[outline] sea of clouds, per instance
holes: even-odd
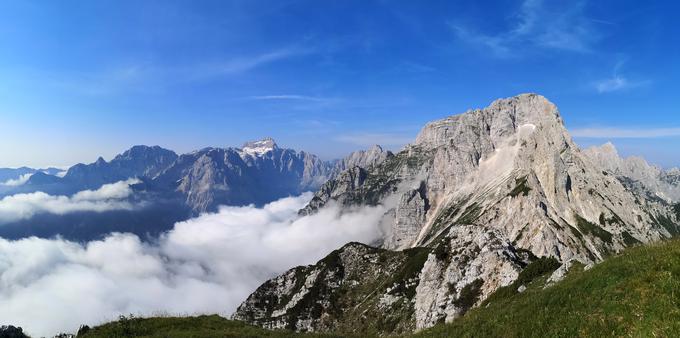
[[[0,323],[21,326],[31,335],[48,336],[61,332],[75,332],[81,324],[92,325],[111,320],[122,314],[148,315],[159,314],[214,314],[230,315],[242,301],[264,281],[295,266],[314,263],[330,252],[351,241],[372,242],[381,237],[379,221],[385,211],[383,207],[364,207],[351,210],[330,206],[313,215],[301,217],[296,213],[312,198],[311,194],[284,198],[259,208],[253,206],[239,207],[221,207],[219,211],[178,223],[152,243],[141,241],[136,235],[115,233],[102,240],[80,243],[57,239],[30,238],[13,241],[0,239]],[[0,201],[0,215],[13,215],[11,205],[25,210],[14,214],[25,215],[32,208],[41,208],[40,212],[62,212],[86,204],[88,208],[101,204],[117,202],[128,194],[129,181],[93,191],[83,192],[67,198],[27,194],[32,198],[6,198]],[[38,199],[43,202],[27,203],[27,199]]]

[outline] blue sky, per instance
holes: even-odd
[[[421,126],[428,121],[486,105],[497,98],[528,92],[540,92],[558,105],[567,125],[581,145],[601,144],[611,139],[624,155],[639,154],[664,166],[680,165],[680,80],[680,25],[677,21],[680,3],[673,1],[330,1],[56,1],[0,0],[0,166],[41,166],[93,162],[99,154],[108,159],[134,144],[157,144],[181,152],[208,146],[236,146],[248,140],[272,135],[281,146],[304,149],[330,159],[377,142],[395,149],[414,138]]]

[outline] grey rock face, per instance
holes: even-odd
[[[424,184],[418,189],[412,189],[407,191],[402,194],[396,207],[395,212],[396,217],[393,228],[386,240],[385,246],[395,248],[408,248],[411,244],[411,240],[417,236],[421,230],[421,225],[425,222],[429,204],[427,199]]]
[[[448,322],[462,315],[471,307],[480,303],[501,286],[507,286],[515,280],[526,263],[525,258],[517,254],[511,243],[505,239],[502,233],[497,230],[476,226],[459,226],[451,228],[437,248],[428,258],[420,274],[420,282],[416,288],[415,305],[416,328],[426,328],[443,321]],[[460,302],[465,288],[474,288],[477,295],[470,303]]]

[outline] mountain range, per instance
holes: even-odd
[[[314,191],[348,167],[368,167],[394,155],[377,145],[368,150],[354,152],[341,160],[324,161],[309,152],[280,148],[271,137],[247,143],[240,147],[218,148],[206,148],[180,155],[158,146],[135,146],[107,161],[100,157],[95,162],[88,164],[77,164],[64,171],[27,169],[0,169],[0,173],[7,173],[7,178],[18,183],[0,190],[0,197],[38,192],[62,196],[71,196],[81,191],[99,189],[104,185],[131,179],[138,179],[132,186],[134,193],[126,198],[143,207],[132,210],[70,213],[66,215],[39,214],[29,219],[23,219],[0,227],[0,236],[8,238],[20,238],[34,235],[44,237],[59,235],[78,240],[87,240],[101,236],[113,231],[128,231],[145,237],[149,237],[171,228],[174,223],[205,212],[213,212],[221,205],[239,206],[252,204],[260,206],[284,197],[295,196],[307,191]]]

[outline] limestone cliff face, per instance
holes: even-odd
[[[566,130],[557,108],[544,97],[534,94],[523,95],[497,100],[484,109],[478,109],[427,124],[413,143],[399,152],[368,168],[351,168],[323,185],[301,214],[311,214],[331,201],[346,205],[384,205],[387,209],[382,222],[389,228],[382,242],[383,249],[396,250],[424,247],[432,250],[419,273],[412,298],[413,310],[409,317],[417,329],[431,326],[440,321],[449,321],[461,315],[467,307],[478,304],[498,288],[512,283],[531,257],[551,257],[568,264],[577,261],[586,264],[596,262],[631,245],[659,240],[679,233],[677,207],[669,201],[646,194],[637,193],[630,182],[618,178],[579,149]],[[459,300],[463,294],[470,295],[471,289],[475,295],[471,304]],[[375,293],[386,292],[380,288]]]

